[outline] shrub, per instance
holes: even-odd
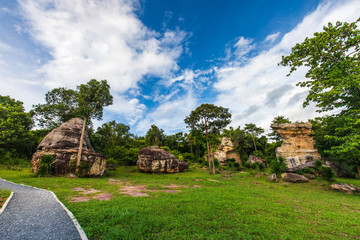
[[[315,162],[315,166],[317,170],[318,169],[323,166],[321,165],[323,164],[320,160],[316,160]]]
[[[249,162],[245,162],[244,161],[243,166],[248,169],[251,168],[251,164]]]
[[[52,164],[53,160],[54,162],[54,157],[51,155],[45,155],[41,158],[37,174],[35,175],[40,176],[47,176],[52,175],[54,174],[54,170]]]
[[[273,159],[275,160],[271,161],[270,165],[270,169],[271,173],[274,173],[278,175],[282,173],[286,168],[285,160],[284,158],[280,156],[278,159]]]
[[[335,175],[333,170],[331,169],[333,168],[327,167],[322,166],[318,168],[319,173],[321,177],[325,180],[329,182],[333,182],[335,180],[333,179]]]
[[[214,165],[216,168],[220,166],[220,163],[218,159],[216,158],[214,158],[213,161],[214,161]]]

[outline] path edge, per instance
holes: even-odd
[[[8,204],[13,196],[14,192],[13,193],[12,190],[10,195],[5,202],[0,210],[0,216],[2,213],[5,209]]]
[[[68,210],[66,206],[58,199],[55,193],[49,190],[39,188],[28,185],[15,183],[11,181],[9,181],[0,177],[0,179],[1,179],[10,183],[24,186],[40,190],[47,191],[51,193],[55,199],[65,211],[70,218],[74,224],[82,240],[88,240],[88,239],[84,231],[79,223],[75,217],[70,210]],[[0,214],[2,213],[3,209],[5,209],[4,206],[6,206],[8,202],[12,198],[13,194],[13,191],[1,209]]]
[[[73,222],[78,232],[79,233],[82,240],[88,240],[88,239],[84,231],[79,223],[71,211],[59,200],[54,192],[47,190],[48,191],[52,194],[55,199],[62,207],[66,212],[67,214]]]

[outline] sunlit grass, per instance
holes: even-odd
[[[313,180],[308,183],[294,184],[282,182],[278,183],[268,182],[266,176],[256,177],[253,173],[243,172],[232,174],[223,174],[209,175],[205,170],[191,169],[187,172],[175,174],[148,174],[137,171],[136,167],[122,167],[115,171],[111,171],[105,176],[101,178],[78,178],[74,179],[62,177],[33,178],[29,169],[15,171],[0,169],[0,176],[8,180],[47,189],[54,191],[59,198],[74,214],[90,239],[360,239],[360,196],[335,192],[328,189],[328,183],[320,180]],[[132,197],[122,194],[119,190],[122,186],[108,183],[109,178],[116,179],[121,179],[129,185],[143,185],[150,189],[164,189],[166,185],[172,184],[189,186],[186,188],[177,188],[182,191],[177,193],[153,192],[148,192],[149,197]],[[113,195],[110,201],[91,200],[87,202],[70,202],[71,198],[82,194],[71,190],[76,187],[93,188]],[[350,180],[336,179],[341,182],[347,182],[360,186],[360,179]],[[191,188],[199,184],[202,188]]]

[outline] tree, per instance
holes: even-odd
[[[255,142],[255,138],[259,137],[263,132],[264,134],[264,129],[256,126],[255,124],[251,123],[249,124],[245,124],[245,128],[243,129],[251,136],[254,146],[256,152],[257,150],[256,144]]]
[[[291,121],[287,118],[283,116],[279,116],[275,117],[272,121],[271,124],[276,124],[291,123]],[[279,142],[281,141],[281,137],[280,136],[276,131],[272,130],[272,132],[267,135],[271,138],[270,139],[277,141],[275,142]]]
[[[23,155],[27,153],[28,142],[31,137],[30,130],[32,126],[32,123],[30,114],[25,112],[22,102],[11,98],[8,96],[0,96],[0,149],[7,151],[14,149],[19,153]]]
[[[155,125],[151,125],[150,129],[147,132],[145,137],[145,141],[148,146],[161,146],[163,143],[165,137],[164,134],[164,130],[160,129]]]
[[[37,122],[40,127],[44,127],[48,129],[52,129],[69,120],[75,117],[82,117],[79,112],[78,99],[78,92],[74,90],[70,89],[62,88],[56,88],[46,93],[45,98],[46,104],[38,104],[33,106],[33,119]]]
[[[82,84],[77,87],[78,91],[78,100],[79,112],[82,117],[83,115],[83,123],[77,159],[76,168],[76,173],[78,173],[79,169],[82,151],[84,135],[87,119],[95,118],[98,120],[102,120],[103,111],[103,107],[113,104],[113,98],[110,92],[110,87],[106,80],[97,81],[96,79],[92,79],[86,84]]]
[[[304,42],[296,44],[291,53],[287,56],[282,56],[282,61],[278,64],[291,67],[288,76],[302,66],[308,67],[306,75],[306,80],[297,84],[298,86],[311,88],[304,104],[305,108],[311,101],[315,102],[321,112],[337,109],[344,113],[354,110],[359,112],[360,106],[360,31],[357,24],[360,20],[360,17],[356,22],[350,23],[346,23],[337,22],[335,26],[330,23],[323,27],[323,32],[317,33],[311,38],[306,38]]]
[[[189,116],[184,119],[184,121],[187,125],[192,131],[198,131],[205,135],[206,142],[207,146],[207,158],[209,166],[209,173],[211,174],[210,148],[209,143],[211,133],[212,134],[219,134],[222,129],[228,125],[231,121],[231,114],[228,108],[219,107],[212,104],[202,104],[193,111],[191,112]],[[213,167],[213,173],[215,173],[215,169]]]
[[[360,21],[360,17],[358,20],[352,23],[346,23],[338,22],[334,25],[330,23],[323,28],[323,32],[317,33],[311,38],[306,38],[304,42],[296,44],[291,53],[287,56],[283,56],[280,65],[286,66],[290,66],[290,74],[302,66],[308,67],[306,75],[306,80],[297,84],[302,87],[308,87],[310,90],[303,105],[305,108],[311,101],[315,102],[319,112],[325,112],[333,110],[339,111],[321,120],[325,125],[323,130],[314,131],[316,133],[325,133],[322,138],[333,141],[325,141],[328,148],[323,150],[323,154],[327,152],[332,154],[333,161],[340,161],[344,162],[350,155],[352,159],[359,159],[359,152],[355,150],[360,148],[360,128],[359,124],[360,110],[360,31],[357,25]],[[360,170],[359,161],[356,162],[359,174]],[[329,125],[338,126],[334,129],[328,128]],[[340,120],[341,124],[337,124]]]
[[[77,90],[73,90],[64,88],[57,88],[52,90],[47,93],[45,98],[46,102],[45,104],[39,104],[34,106],[33,113],[35,118],[39,120],[39,125],[44,127],[53,128],[74,117],[78,117],[83,118],[83,123],[76,166],[76,173],[78,173],[82,151],[85,128],[87,123],[91,123],[91,119],[94,118],[98,120],[102,120],[103,108],[112,104],[113,98],[110,92],[110,87],[106,80],[97,81],[96,79],[92,79],[86,84],[77,85]]]

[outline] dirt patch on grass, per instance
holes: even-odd
[[[207,179],[208,181],[217,182],[221,183],[221,181],[212,179]]]
[[[122,187],[119,191],[124,194],[133,197],[140,197],[149,196],[148,192],[157,192],[174,193],[181,192],[181,190],[175,190],[173,189],[180,188],[189,188],[189,186],[183,185],[179,185],[172,184],[168,185],[162,187],[167,188],[169,188],[170,189],[155,190],[147,189],[145,186],[141,185],[130,185]],[[198,185],[195,185],[191,188],[199,188],[202,186]]]
[[[103,193],[95,195],[94,194],[93,199],[101,200],[99,201],[105,201],[110,200],[113,195],[109,193]]]
[[[113,195],[109,193],[100,193],[102,194],[98,194],[91,196],[77,196],[70,199],[70,202],[86,202],[90,200],[95,199],[102,201],[106,200],[110,200]],[[87,195],[101,192],[100,190],[92,189],[94,188],[85,189],[80,187],[76,187],[76,188],[71,189],[84,195]]]

